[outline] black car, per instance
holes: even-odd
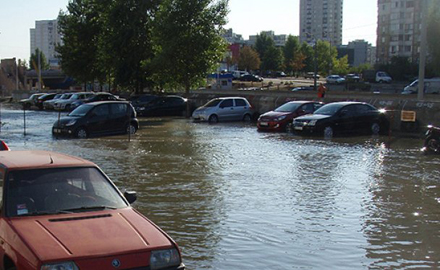
[[[379,110],[370,104],[359,102],[335,102],[323,106],[310,115],[307,115],[296,118],[293,122],[293,129],[295,133],[304,134],[323,134],[325,138],[330,138],[334,135],[338,134],[357,133],[367,133],[378,134],[383,133],[389,128],[389,122],[386,117],[384,111]]]
[[[53,93],[49,93],[38,97],[35,102],[35,105],[41,110],[43,109],[43,105],[44,101],[51,100],[55,98],[56,96],[59,97],[62,95],[60,94]]]
[[[242,81],[260,82],[264,81],[263,80],[263,78],[259,77],[260,76],[249,74],[245,74],[247,75],[242,75],[239,80]]]
[[[139,124],[133,107],[129,102],[123,101],[102,101],[83,104],[64,117],[54,123],[52,130],[53,135],[66,135],[81,138],[86,138],[93,135],[102,135],[121,134],[129,132],[133,134],[138,130]]]
[[[158,98],[158,96],[150,94],[142,94],[144,95],[140,95],[134,96],[129,99],[134,107],[136,107],[134,108],[144,106],[146,105],[152,101]]]
[[[187,104],[187,99],[177,96],[172,95],[168,96],[159,97],[150,102],[143,106],[139,106],[135,107],[137,112],[139,116],[183,116],[186,110]]]

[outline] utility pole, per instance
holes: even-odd
[[[19,90],[19,86],[18,71],[18,60],[16,59],[14,59],[16,66],[16,77],[15,75],[16,79],[16,90]]]
[[[421,0],[422,9],[421,14],[421,40],[420,47],[419,68],[418,91],[418,100],[423,100],[424,96],[424,88],[425,66],[426,62],[427,40],[427,24],[428,8],[428,4],[429,4],[428,0]]]

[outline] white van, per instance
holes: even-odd
[[[424,82],[424,93],[439,94],[440,92],[440,78],[433,78],[431,79],[425,79]],[[401,94],[414,94],[418,93],[418,79],[414,81],[409,85],[405,87]]]

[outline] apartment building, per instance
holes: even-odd
[[[43,20],[41,21],[35,21],[35,28],[30,29],[30,36],[31,54],[33,54],[37,48],[42,51],[45,56],[51,67],[59,67],[58,61],[57,54],[55,50],[57,44],[61,43],[61,37],[58,32],[58,25],[57,20]]]
[[[378,0],[378,17],[377,40],[377,62],[385,64],[390,62],[392,56],[407,57],[413,62],[418,62],[420,50],[421,30],[422,6],[423,1],[417,0]]]
[[[300,0],[300,42],[312,43],[317,40],[329,41],[332,46],[337,46],[342,44],[343,7],[343,0]]]

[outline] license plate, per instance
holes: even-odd
[[[294,129],[295,130],[303,130],[303,127],[299,126],[295,126]]]
[[[268,122],[260,122],[260,126],[268,126]]]

